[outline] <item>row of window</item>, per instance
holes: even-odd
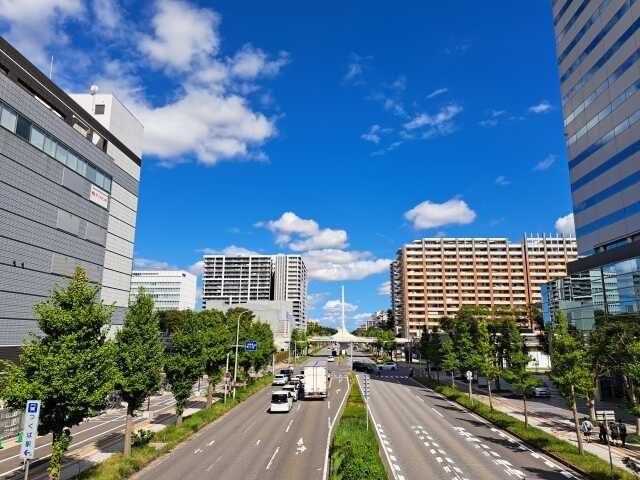
[[[573,144],[591,130],[603,120],[611,113],[615,111],[637,92],[640,91],[640,81],[637,81],[618,96],[616,99],[595,115],[577,132],[572,136],[571,136],[567,142],[567,146],[571,146]]]
[[[586,235],[626,218],[635,214],[640,213],[640,202],[637,202],[601,218],[582,227],[576,229],[576,234],[580,236]]]
[[[583,25],[581,29],[576,34],[571,42],[567,46],[563,52],[558,56],[558,64],[561,64],[565,58],[566,58],[576,45],[584,36],[587,32],[590,29],[605,10],[611,0],[604,0],[588,20]],[[569,30],[584,8],[590,1],[586,0],[576,12],[576,14],[571,21],[567,23],[563,30],[558,36],[558,42],[562,39],[565,33]]]
[[[584,161],[626,130],[640,119],[640,109],[637,110],[631,115],[627,117],[618,124],[599,139],[573,158],[569,163],[569,168],[572,169],[574,168]]]
[[[593,65],[590,69],[586,71],[577,83],[571,88],[563,98],[563,103],[565,103],[578,93],[595,74],[599,70],[601,69],[624,44],[640,27],[640,18],[638,18],[612,45]]]
[[[584,49],[571,65],[567,68],[560,78],[561,83],[564,83],[578,68],[584,61],[597,47],[604,38],[614,27],[618,22],[631,7],[631,5],[637,0],[627,0],[617,12],[616,12],[602,29]]]
[[[564,122],[565,127],[568,125],[603,93],[613,86],[614,82],[623,75],[626,71],[637,63],[640,58],[640,50],[637,50],[611,74],[608,78],[603,81],[601,85],[588,96],[567,116]]]
[[[640,141],[638,141],[617,153],[608,160],[586,174],[571,184],[572,192],[583,186],[628,158],[639,151],[640,151]],[[640,117],[640,111],[638,111],[628,120],[634,119],[634,124]],[[633,123],[629,123],[630,126]]]
[[[640,171],[638,171],[617,182],[611,186],[580,202],[574,206],[574,213],[578,213],[618,193],[627,188],[640,182]]]
[[[573,0],[567,0],[567,1],[561,8],[556,16],[554,17],[553,21],[554,27],[558,22],[573,2]]]
[[[69,149],[56,139],[33,124],[26,118],[20,115],[3,103],[0,103],[0,126],[15,134],[49,156],[63,164],[107,192],[111,192],[111,178],[79,156],[78,154]]]

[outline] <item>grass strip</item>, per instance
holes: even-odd
[[[480,401],[469,401],[468,394],[456,388],[442,384],[434,380],[423,377],[416,377],[417,381],[483,417],[499,427],[513,434],[529,444],[568,465],[587,476],[596,480],[637,480],[637,477],[623,469],[615,466],[612,473],[608,462],[588,452],[580,455],[577,447],[538,428],[530,426],[526,429],[523,422],[505,413],[495,410],[491,411],[488,405]]]
[[[367,417],[365,404],[355,377],[352,373],[349,377],[351,388],[343,413],[334,433],[331,450],[331,480],[389,480],[379,454],[380,450],[375,431],[371,424],[367,431],[366,425]]]
[[[216,402],[209,408],[203,409],[185,418],[181,426],[171,425],[153,435],[151,442],[166,444],[161,448],[157,449],[149,445],[134,447],[131,456],[127,458],[119,453],[113,455],[104,462],[82,473],[79,478],[94,480],[122,480],[139,471],[155,459],[168,452],[208,424],[219,418],[249,397],[271,384],[272,376],[267,375],[246,386],[238,389],[236,393],[236,399],[228,398],[226,405],[221,401]]]

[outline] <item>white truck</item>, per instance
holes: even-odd
[[[304,398],[307,399],[319,398],[323,399],[327,397],[328,383],[327,368],[316,364],[317,365],[307,366],[304,369]]]

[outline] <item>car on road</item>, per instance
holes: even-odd
[[[547,398],[551,397],[551,393],[549,388],[547,384],[544,384],[539,386],[531,388],[527,393],[528,396],[535,398]]]
[[[328,357],[327,361],[329,362],[333,362],[335,361],[335,357],[331,356],[329,357]]]
[[[285,375],[287,376],[288,380],[294,375],[294,372],[292,368],[284,368],[279,371],[280,374]]]
[[[289,380],[288,376],[280,373],[281,374],[275,374],[277,375],[273,378],[272,385],[277,386],[283,386],[287,384]]]
[[[396,363],[392,361],[387,361],[378,366],[380,370],[384,370],[382,371],[389,370],[394,371],[398,368]]]
[[[272,396],[271,400],[270,411],[272,413],[286,413],[290,412],[293,406],[293,399],[289,392],[285,390],[278,390],[272,392]]]
[[[366,372],[370,371],[370,366],[374,364],[371,364],[366,362],[356,361],[354,362],[353,363],[353,370],[355,371]]]
[[[294,384],[290,383],[282,387],[283,390],[289,392],[294,402],[298,402],[299,391],[298,386]]]

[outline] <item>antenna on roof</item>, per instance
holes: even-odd
[[[49,77],[50,81],[52,79],[53,67],[54,58],[52,54],[50,64]]]

